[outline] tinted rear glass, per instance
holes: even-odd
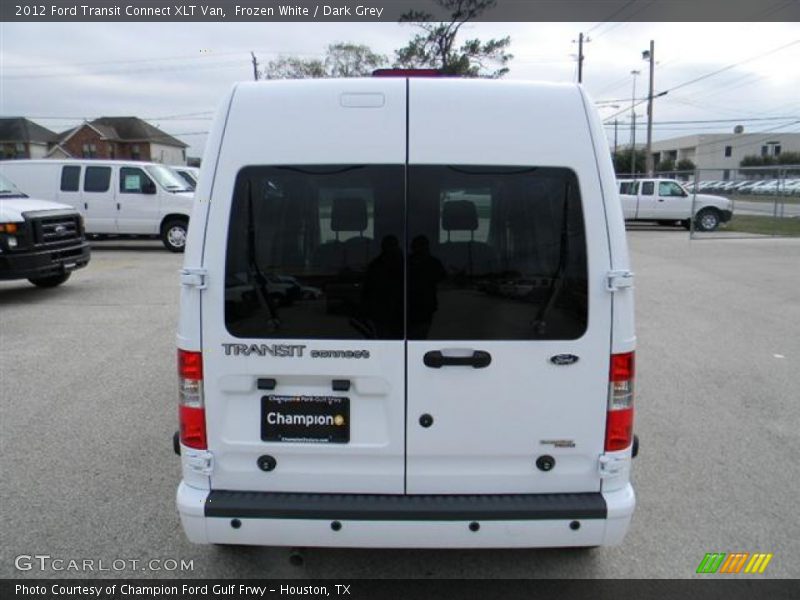
[[[226,264],[225,316],[228,332],[239,337],[357,339],[399,339],[403,338],[404,268],[403,264],[404,196],[404,166],[342,166],[327,167],[247,167],[237,177],[230,218]]]
[[[410,166],[409,170],[408,219],[408,339],[483,340],[574,339],[585,333],[588,315],[586,242],[578,182],[572,170],[555,168]]]
[[[244,338],[498,340],[577,339],[586,331],[588,315],[587,259],[583,215],[577,179],[572,171],[560,168],[409,166],[360,166],[300,167],[247,167],[237,177],[229,226],[226,265],[225,318],[229,333]]]
[[[86,168],[84,183],[84,191],[89,192],[105,192],[109,190],[111,173],[111,167],[97,167],[91,166]]]
[[[61,185],[60,187],[61,191],[76,192],[79,190],[79,186],[80,166],[65,166],[62,168],[61,179]]]

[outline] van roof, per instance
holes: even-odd
[[[89,159],[71,158],[73,159],[18,159],[11,161],[4,161],[5,165],[12,164],[78,164],[122,166],[128,166],[132,165],[139,166],[163,166],[173,168],[173,166],[159,163],[143,161],[123,160]]]

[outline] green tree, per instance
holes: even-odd
[[[696,165],[692,160],[684,158],[678,161],[675,167],[677,171],[692,171],[696,170]]]
[[[612,155],[615,172],[618,176],[631,176],[631,148],[627,147],[620,150],[614,155]],[[641,174],[646,172],[645,150],[636,150],[634,161],[636,174]]]
[[[743,158],[740,162],[740,167],[748,167],[769,166],[775,164],[775,160],[773,157],[767,156],[748,155]]]
[[[675,161],[671,159],[667,159],[659,162],[655,167],[655,172],[660,173],[664,173],[671,172],[675,170]]]
[[[779,155],[777,159],[777,163],[781,165],[800,165],[800,152],[786,152]]]
[[[363,77],[371,75],[372,71],[386,65],[388,61],[386,56],[374,53],[368,46],[343,42],[338,42],[327,46],[325,59],[304,59],[292,56],[280,56],[275,60],[269,62],[262,74],[268,79],[291,79],[337,77]]]
[[[395,68],[435,68],[447,74],[471,77],[500,78],[509,71],[508,64],[514,56],[507,52],[511,42],[510,37],[485,41],[478,39],[469,39],[458,45],[457,40],[459,32],[463,25],[496,5],[496,0],[432,0],[450,14],[450,22],[431,22],[431,15],[422,11],[411,10],[401,17],[401,22],[413,23],[421,32],[414,36],[406,46],[395,51]]]

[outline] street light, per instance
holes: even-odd
[[[654,41],[651,39],[649,50],[642,51],[642,59],[649,62],[649,88],[647,114],[648,118],[646,156],[646,169],[648,176],[652,177],[654,169],[652,150],[652,131],[653,113],[654,69]]]
[[[632,70],[631,73],[633,77],[633,86],[631,106],[631,179],[635,178],[635,157],[636,159],[635,142],[636,116],[635,112],[636,84],[636,76],[640,74],[640,70]]]

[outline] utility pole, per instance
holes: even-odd
[[[649,51],[645,51],[641,54],[645,60],[649,59],[649,88],[647,114],[648,119],[647,132],[646,159],[646,168],[648,176],[652,178],[654,171],[654,163],[652,153],[652,130],[653,116],[654,82],[654,41],[651,39]]]
[[[634,70],[630,72],[633,77],[633,86],[631,108],[631,178],[635,178],[636,170],[635,164],[636,154],[635,143],[636,123],[635,104],[636,76],[640,74],[639,70]]]
[[[578,64],[578,83],[582,83],[583,75],[583,64],[584,58],[583,48],[584,42],[588,43],[592,39],[587,36],[585,38],[582,32],[579,35],[577,42],[578,44],[578,54],[577,58]],[[575,44],[575,39],[571,41]]]
[[[252,60],[253,68],[254,81],[258,81],[259,79],[258,66],[258,62],[254,52],[251,51]]]

